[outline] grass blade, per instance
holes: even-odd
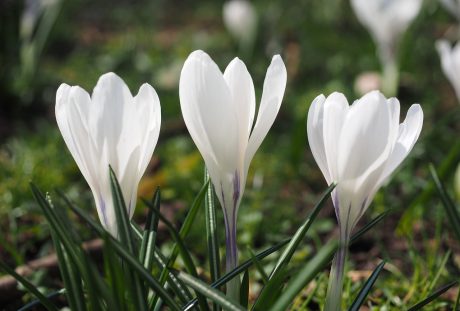
[[[211,281],[213,282],[220,278],[220,261],[219,246],[217,230],[216,212],[215,199],[215,192],[212,184],[209,184],[205,199],[205,214],[206,230],[207,244],[209,263],[210,267]],[[208,172],[205,167],[204,179],[205,183],[210,181]],[[213,311],[217,311],[219,310],[218,306],[214,302],[213,307]]]
[[[219,288],[225,284],[230,280],[242,273],[252,266],[253,262],[251,259],[249,259],[231,271],[227,273],[218,280],[212,283],[211,287],[215,288]],[[257,260],[261,260],[266,257],[282,248],[284,246],[290,242],[289,238],[261,252],[255,256]],[[183,307],[183,311],[191,310],[196,304],[198,300],[194,299],[190,303]]]
[[[118,229],[118,237],[123,245],[125,246],[130,254],[136,254],[134,239],[132,235],[132,232],[130,219],[123,194],[117,178],[112,168],[109,166],[110,183],[112,194],[115,213]],[[135,304],[136,310],[141,310],[148,311],[146,296],[147,289],[144,287],[137,274],[134,274],[128,270],[125,273],[125,282],[128,283],[126,287],[130,292]]]
[[[0,268],[2,269],[13,277],[22,285],[33,295],[39,300],[41,304],[51,311],[58,311],[58,308],[45,296],[31,283],[24,278],[20,275],[13,269],[11,268],[1,261],[0,262]]]
[[[456,236],[458,241],[460,241],[460,214],[452,199],[448,194],[444,186],[440,180],[438,175],[433,165],[430,163],[429,168],[430,172],[433,179],[438,192],[441,198],[444,207],[451,225],[453,231]]]
[[[449,289],[458,283],[457,281],[453,281],[453,282],[447,284],[443,286],[434,292],[429,296],[415,305],[409,308],[408,311],[414,311],[422,309],[425,306],[437,298]]]
[[[392,210],[390,209],[380,214],[374,218],[357,232],[354,234],[352,236],[350,240],[350,245],[356,242],[359,238],[376,225],[388,215]]]
[[[272,311],[283,311],[287,309],[297,295],[312,279],[316,277],[318,273],[323,267],[328,262],[335,252],[337,248],[337,244],[335,240],[334,242],[330,242],[320,249],[316,255],[310,260],[308,262],[289,283],[283,293],[273,306],[269,309]]]
[[[23,311],[36,310],[39,305],[41,304],[40,300],[36,299],[25,305],[16,311]],[[63,294],[65,294],[66,290],[67,289],[63,288],[62,289],[46,295],[46,298],[51,299],[59,296]]]
[[[243,275],[243,276],[240,288],[240,304],[246,309],[248,308],[249,298],[249,272],[250,271],[246,270]]]
[[[116,253],[126,261],[126,264],[130,265],[134,270],[146,283],[169,307],[172,310],[178,311],[181,309],[174,300],[158,281],[153,278],[150,272],[146,270],[142,264],[131,254],[127,252],[122,244],[111,236],[107,236],[106,242],[111,244]],[[69,207],[78,215],[101,237],[105,236],[106,232],[99,223],[93,220],[91,216],[81,209],[73,204],[64,196],[60,194],[65,201],[67,202]]]
[[[178,272],[177,274],[178,278],[182,280],[185,283],[196,291],[207,297],[210,300],[220,305],[224,310],[233,311],[244,311],[245,309],[235,301],[226,296],[220,291],[212,287],[200,280],[190,275],[183,272]]]
[[[382,261],[375,269],[365,283],[356,297],[349,309],[349,311],[359,311],[360,308],[372,287],[376,281],[386,262]]]
[[[269,278],[272,278],[280,268],[287,265],[295,252],[300,243],[305,236],[316,217],[326,201],[329,197],[330,193],[332,192],[336,185],[332,184],[323,194],[320,200],[316,205],[311,213],[305,221],[297,231],[292,238],[289,244],[283,252],[271,273]]]
[[[255,256],[255,254],[249,246],[247,247],[250,257],[250,258],[253,262],[254,265],[260,274],[262,278],[263,284],[266,284],[269,280],[268,276],[261,265],[259,261]]]
[[[159,222],[159,217],[153,210],[149,209],[147,220],[143,234],[139,257],[145,268],[150,271],[152,267],[154,259],[155,245],[157,235],[157,231]],[[160,211],[160,205],[161,197],[160,190],[161,189],[157,188],[153,197],[152,201],[152,205],[156,207]]]

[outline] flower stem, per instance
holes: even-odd
[[[347,235],[346,237],[341,237],[339,247],[335,256],[333,260],[330,275],[328,286],[325,306],[324,311],[341,311],[341,304],[342,292],[343,288],[345,264],[348,252],[348,244],[349,240]]]
[[[231,271],[238,266],[238,252],[236,238],[236,215],[228,215],[225,211],[224,216],[225,216],[226,238],[226,271],[227,273]],[[227,282],[227,296],[234,299],[234,300],[239,301],[240,293],[239,294],[240,285],[240,281],[238,276]]]

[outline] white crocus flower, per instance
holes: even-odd
[[[456,18],[460,21],[460,0],[440,0],[441,3],[447,11],[448,11]]]
[[[398,44],[402,36],[409,26],[412,21],[418,14],[422,5],[422,0],[351,0],[351,4],[359,20],[370,32],[377,46],[380,59],[383,67],[384,81],[384,91],[392,95],[396,92],[398,77],[398,70],[396,62],[397,50]]]
[[[345,261],[347,247],[351,232],[372,201],[375,194],[382,185],[405,158],[411,150],[419,136],[423,121],[423,112],[419,104],[414,104],[409,108],[405,121],[400,124],[400,102],[395,98],[386,99],[379,91],[371,91],[350,106],[342,93],[334,93],[326,98],[322,95],[318,96],[313,102],[308,112],[307,129],[309,143],[314,157],[328,184],[335,183],[337,184],[332,196],[340,231],[340,241],[341,245],[334,261],[332,270],[326,310],[339,310],[343,276],[343,266]]]
[[[253,128],[256,102],[253,81],[244,63],[237,58],[230,62],[223,74],[211,58],[204,52],[199,50],[190,54],[185,63],[181,73],[179,89],[181,108],[185,123],[192,138],[203,157],[216,193],[224,212],[226,229],[227,253],[227,271],[237,266],[236,225],[237,212],[243,194],[249,165],[256,151],[267,134],[275,119],[280,108],[285,89],[287,76],[285,65],[279,55],[274,56],[266,74],[257,120]]]
[[[445,40],[437,40],[436,47],[440,56],[442,68],[444,73],[449,80],[453,87],[456,93],[458,101],[460,102],[460,41],[455,46],[451,46],[449,42]]]
[[[58,125],[65,142],[92,191],[101,223],[113,236],[117,236],[117,226],[112,198],[109,176],[109,164],[119,180],[130,218],[135,210],[138,184],[147,167],[158,139],[161,120],[160,102],[156,92],[149,84],[143,84],[140,88],[138,93],[134,98],[122,79],[113,73],[108,73],[101,76],[91,96],[83,89],[78,86],[61,85],[57,91],[55,112]]]

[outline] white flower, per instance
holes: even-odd
[[[266,74],[257,120],[253,128],[255,109],[255,93],[252,79],[244,64],[240,59],[236,58],[229,64],[223,74],[210,57],[204,51],[195,51],[187,58],[181,73],[179,89],[181,108],[184,120],[190,134],[203,157],[218,198],[224,211],[227,237],[227,270],[235,265],[237,260],[236,241],[236,219],[238,207],[244,191],[249,164],[273,123],[279,110],[285,90],[287,76],[285,65],[279,55],[274,56]]]
[[[460,21],[460,0],[440,0],[441,3],[447,11],[448,11],[455,17]]]
[[[390,49],[394,49],[401,36],[406,30],[412,21],[418,14],[422,4],[422,0],[351,0],[352,7],[361,23],[368,29],[376,42],[380,46],[385,46]]]
[[[440,56],[442,68],[444,73],[449,80],[455,90],[457,98],[460,103],[460,43],[458,43],[452,47],[448,41],[444,40],[438,40],[436,43],[436,47]]]
[[[231,0],[224,3],[223,10],[223,17],[224,23],[230,33],[236,38],[241,41],[245,43],[249,43],[253,38],[255,34],[257,27],[257,15],[255,10],[253,6],[249,1],[243,0]]]
[[[337,185],[332,195],[342,238],[347,239],[351,231],[368,207],[379,188],[406,157],[411,150],[419,136],[423,121],[423,112],[419,104],[414,104],[409,108],[405,121],[400,124],[400,104],[396,98],[386,99],[379,91],[372,91],[356,101],[350,106],[342,93],[334,93],[326,98],[322,95],[318,96],[313,102],[308,112],[307,129],[309,143],[314,157],[328,184],[335,182]]]
[[[66,144],[92,191],[101,223],[113,236],[117,236],[117,226],[112,198],[109,176],[109,165],[112,167],[119,181],[130,217],[132,217],[135,208],[138,184],[147,167],[158,139],[161,120],[160,101],[154,89],[146,83],[141,86],[137,95],[133,97],[123,80],[114,73],[107,73],[100,77],[91,97],[87,92],[78,86],[61,85],[57,91],[55,112],[58,125]]]

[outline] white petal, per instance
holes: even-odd
[[[181,108],[185,123],[194,141],[206,162],[207,166],[216,166],[225,171],[232,172],[236,169],[239,157],[238,126],[236,108],[232,103],[230,91],[218,67],[207,54],[202,51],[194,51],[187,59],[181,73],[179,89]]]
[[[134,99],[137,112],[137,121],[140,126],[141,124],[141,132],[139,133],[140,147],[141,145],[139,167],[138,169],[140,176],[138,176],[139,181],[145,171],[150,161],[159,137],[161,122],[161,107],[159,98],[154,88],[148,84],[143,84],[138,93]]]
[[[263,92],[256,122],[250,137],[246,152],[244,161],[245,167],[244,171],[246,176],[251,161],[255,153],[260,146],[263,140],[267,134],[275,119],[279,111],[285,91],[287,76],[286,68],[283,61],[279,55],[275,55],[272,60],[266,74],[263,88]]]
[[[338,167],[337,169],[339,152],[339,141],[343,123],[348,113],[349,107],[347,100],[343,94],[335,92],[328,96],[324,102],[323,121],[323,135],[326,159],[331,181],[338,181]]]
[[[419,104],[415,104],[410,107],[407,113],[406,118],[403,123],[400,124],[399,129],[399,135],[393,150],[387,161],[385,168],[381,177],[378,184],[382,184],[389,176],[401,163],[406,157],[412,149],[420,134],[422,128],[423,122],[423,112]]]
[[[460,101],[460,44],[458,44],[453,48],[451,48],[450,43],[445,40],[438,40],[436,43],[436,47],[440,56],[441,60],[441,65],[444,73],[454,88],[458,98]]]
[[[238,126],[240,133],[240,143],[245,143],[241,150],[245,150],[249,137],[249,136],[253,123],[255,111],[255,95],[253,81],[244,63],[236,57],[227,67],[224,73],[224,78],[229,88],[232,98],[232,104],[237,107],[236,112],[237,112]]]
[[[328,184],[332,182],[327,164],[327,160],[325,150],[323,135],[323,127],[324,107],[324,103],[326,99],[323,94],[314,99],[309,109],[307,119],[307,132],[308,140],[313,156],[325,178]]]
[[[91,129],[91,134],[96,144],[109,149],[104,153],[109,158],[102,161],[109,163],[112,167],[115,173],[119,175],[126,169],[126,165],[136,142],[135,141],[126,139],[120,142],[120,138],[123,130],[130,119],[134,118],[133,113],[134,109],[133,104],[133,98],[128,88],[122,79],[113,73],[107,73],[100,77],[93,91],[92,98],[93,106],[89,124]]]

